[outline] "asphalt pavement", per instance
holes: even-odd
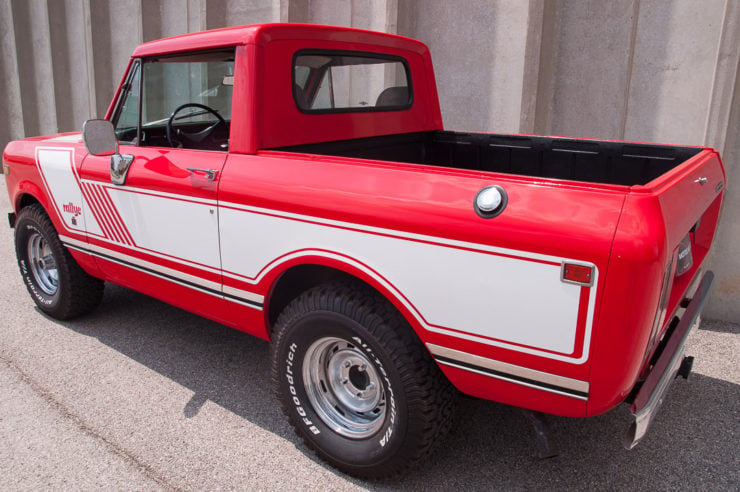
[[[344,475],[323,464],[296,438],[281,412],[269,384],[269,344],[121,287],[107,285],[103,303],[93,314],[71,322],[54,321],[38,312],[21,282],[15,261],[12,230],[7,227],[4,216],[10,209],[3,181],[0,177],[0,381],[0,487],[4,490],[52,489],[209,490],[213,489],[296,490],[406,489],[410,490],[513,489],[625,489],[740,490],[740,325],[707,321],[689,339],[687,353],[697,358],[690,379],[676,381],[646,438],[632,451],[623,450],[620,442],[630,419],[625,404],[597,418],[548,418],[560,455],[546,460],[537,460],[531,427],[515,408],[463,397],[453,434],[442,442],[437,453],[405,476],[389,482],[367,483]]]

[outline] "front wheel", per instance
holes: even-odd
[[[284,410],[299,435],[323,459],[346,473],[363,478],[384,478],[402,473],[430,453],[450,426],[456,393],[402,317],[387,301],[374,292],[358,286],[338,284],[326,284],[311,289],[294,300],[281,314],[276,325],[273,349],[273,383]]]
[[[102,298],[104,286],[103,281],[86,274],[62,244],[49,217],[40,205],[34,204],[24,208],[19,212],[15,227],[15,242],[18,265],[25,284],[37,306],[45,313],[57,319],[69,319],[89,312],[99,304]]]

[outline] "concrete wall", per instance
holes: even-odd
[[[288,21],[351,26],[412,36],[430,45],[435,64],[444,120],[447,128],[505,132],[525,132],[713,146],[722,152],[728,175],[728,196],[712,261],[718,281],[705,315],[740,322],[740,256],[735,245],[740,243],[740,163],[740,97],[738,67],[740,52],[740,2],[731,0],[469,0],[462,2],[437,0],[0,0],[0,104],[6,117],[0,120],[0,144],[22,136],[80,129],[83,120],[104,113],[133,48],[141,42],[182,33],[241,24]]]

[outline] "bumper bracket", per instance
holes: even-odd
[[[626,449],[633,449],[644,436],[655,416],[672,382],[678,375],[687,376],[690,369],[690,362],[686,362],[683,355],[685,343],[693,328],[699,324],[701,311],[710,291],[714,276],[711,271],[707,271],[702,278],[684,313],[660,356],[635,397],[631,410],[634,419],[623,442]]]

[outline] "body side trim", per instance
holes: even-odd
[[[557,375],[507,363],[428,343],[426,345],[436,360],[441,364],[473,372],[487,376],[534,388],[583,400],[588,400],[589,386],[588,382]]]
[[[209,281],[136,258],[92,245],[65,236],[59,235],[60,239],[66,247],[132,268],[179,284],[199,291],[258,309],[262,309],[264,297],[256,294],[238,289],[229,289],[229,292],[222,292],[218,283]]]

